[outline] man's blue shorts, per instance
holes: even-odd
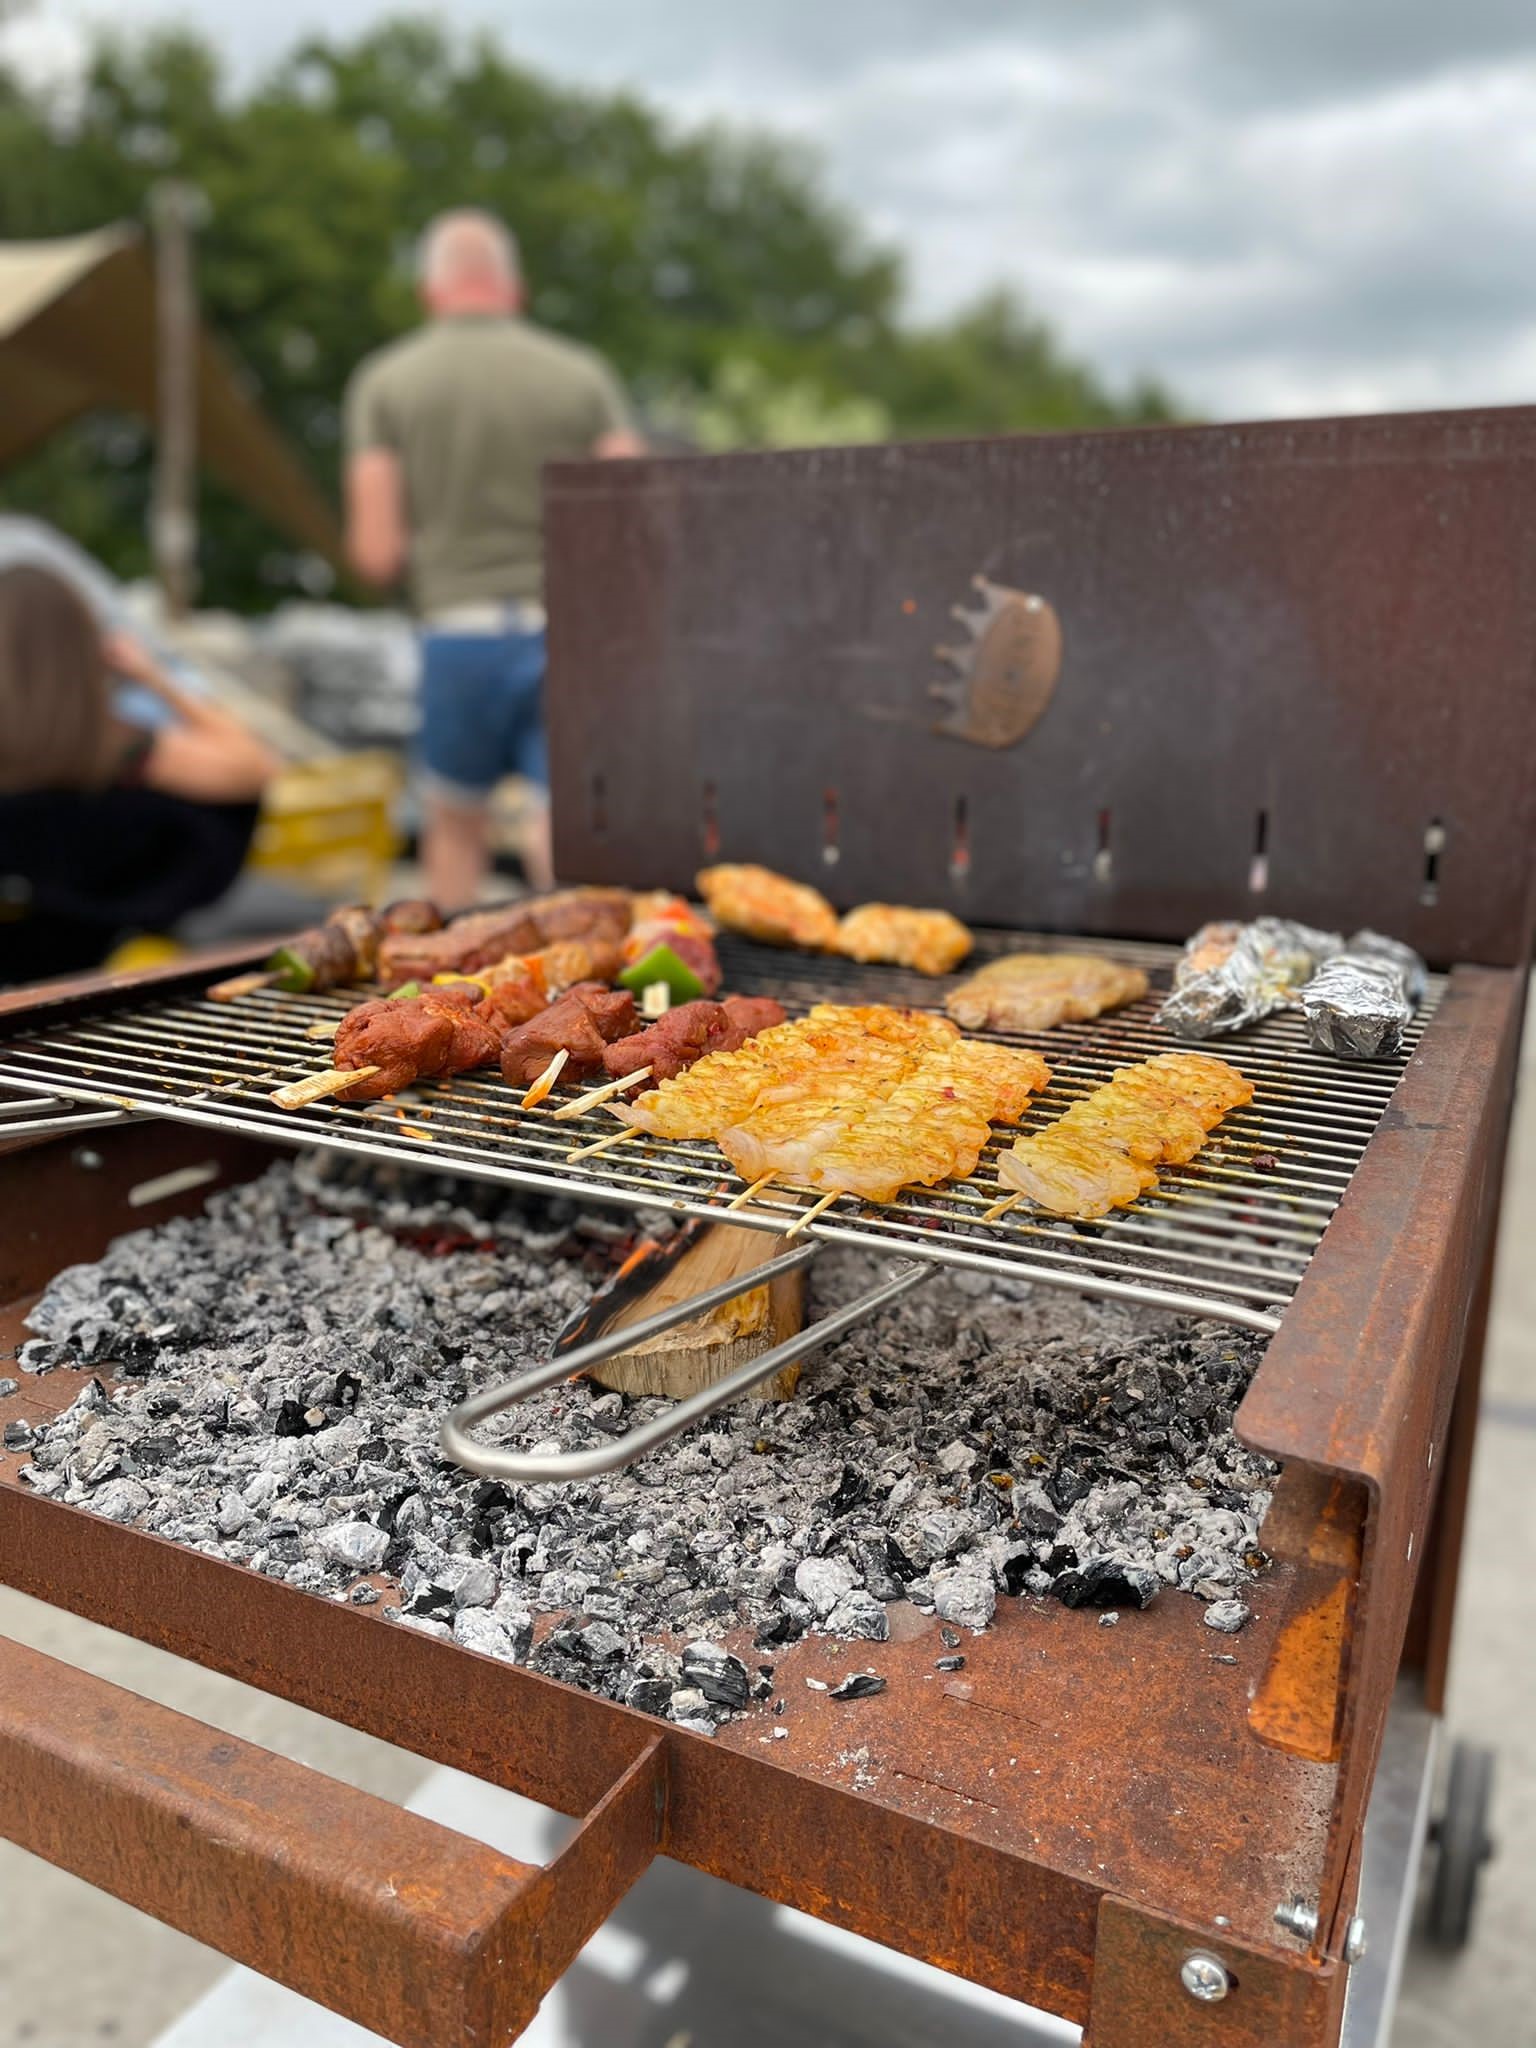
[[[542,714],[542,686],[545,667],[545,632],[510,630],[500,633],[427,630],[421,636],[421,716],[418,749],[427,780],[445,800],[470,805],[483,803],[497,782],[517,772],[547,788],[548,764]]]

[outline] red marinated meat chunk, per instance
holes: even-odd
[[[500,974],[489,986],[480,1005],[480,1012],[502,1032],[525,1023],[543,1011],[548,999],[541,981],[531,971],[523,970]]]
[[[449,1018],[452,1026],[452,1038],[437,1072],[451,1074],[496,1064],[499,1056],[505,1027],[485,1012],[476,987],[468,984],[426,990],[417,998],[398,1007],[407,1008],[417,1003],[429,1012]]]
[[[343,1091],[339,1100],[355,1101],[377,1099],[410,1085],[422,1073],[439,1073],[454,1041],[455,1023],[452,1013],[424,1007],[416,1001],[397,1003],[381,999],[364,1003],[347,1014],[337,1028],[334,1061],[342,1069],[376,1064],[381,1071]]]
[[[679,1005],[642,1031],[626,1037],[609,1046],[603,1056],[604,1069],[615,1079],[650,1066],[652,1082],[675,1077],[711,1048],[711,1033],[718,1034],[724,1015],[723,1006],[705,998]]]
[[[573,1079],[602,1070],[607,1043],[632,1028],[635,1016],[633,998],[626,992],[607,989],[598,984],[579,984],[527,1022],[509,1032],[503,1044],[501,1063],[504,1078],[513,1085],[527,1087],[543,1073],[556,1053],[563,1048],[569,1054],[565,1073]]]
[[[732,1046],[715,1048],[722,1050],[734,1050],[739,1044],[763,1031],[785,1022],[786,1013],[782,1005],[772,998],[733,995],[725,998],[722,1005],[734,1030],[740,1034]]]
[[[768,998],[730,997],[721,1003],[700,999],[676,1007],[644,1030],[610,1045],[602,1060],[606,1070],[614,1079],[650,1067],[650,1084],[675,1077],[706,1054],[736,1050],[757,1032],[784,1021],[785,1013],[779,1004]]]

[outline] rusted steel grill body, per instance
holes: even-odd
[[[898,1641],[858,1652],[892,1681],[881,1697],[839,1707],[800,1681],[847,1668],[848,1651],[810,1638],[778,1658],[785,1742],[746,1717],[711,1741],[29,1493],[0,1456],[0,1570],[18,1586],[589,1820],[585,1859],[526,1912],[533,1879],[411,1840],[432,1905],[386,1992],[369,1979],[371,1936],[339,1962],[338,1929],[376,1910],[333,1884],[320,1929],[260,1901],[268,1876],[306,1885],[335,1852],[286,1822],[279,1856],[219,1833],[231,1789],[206,1765],[150,1799],[205,1818],[181,1834],[185,1859],[220,1884],[242,1860],[243,1954],[410,2044],[497,2039],[651,1847],[1086,2024],[1091,2048],[1334,2048],[1362,1821],[1394,1677],[1422,1667],[1434,1705],[1442,1685],[1529,935],[1536,567],[1523,538],[1536,514],[1536,417],[1526,412],[582,468],[555,473],[549,505],[557,842],[568,874],[686,885],[701,855],[763,859],[822,879],[835,899],[946,901],[968,918],[1177,941],[1201,918],[1274,908],[1332,926],[1377,925],[1456,969],[1293,1291],[1237,1421],[1284,1468],[1262,1539],[1273,1560],[1230,1668],[1193,1603],[1168,1597],[1106,1631],[1056,1606],[1009,1602],[957,1675],[937,1674],[934,1625],[898,1608]],[[256,1172],[268,1147],[214,1117],[16,1139],[0,1166],[0,1297],[19,1313],[61,1263],[97,1254],[113,1231],[201,1200],[203,1190],[128,1204],[181,1171]],[[1063,625],[1062,677],[1040,722],[1017,749],[994,753],[932,734],[931,649],[976,572],[1046,599]],[[36,1727],[38,1682],[21,1672],[22,1702],[0,1710],[5,1740],[51,1752],[71,1830],[0,1773],[0,1828],[187,1925],[189,1877],[116,1850],[90,1819],[91,1751]],[[120,988],[0,1003],[12,1038],[109,1027]],[[517,1928],[518,1988],[488,2015],[477,1962],[487,1926]],[[1191,1948],[1219,1955],[1235,1983],[1220,2005],[1195,2005],[1178,1981]],[[1313,1949],[1277,1931],[1273,1909],[1293,1893],[1319,1904]],[[39,1415],[72,1398],[79,1376],[54,1374],[18,1398]],[[362,1848],[372,1821],[342,1801],[314,1809]],[[163,975],[127,992],[136,1014],[185,994]],[[857,1787],[838,1758],[861,1746],[871,1762]],[[259,1762],[236,1760],[261,1803]],[[146,1757],[165,1729],[134,1732]]]
[[[1078,2020],[1092,2020],[1092,2041],[1148,2048],[1186,2018],[1176,1961],[1195,1942],[1226,1956],[1249,1994],[1226,2004],[1211,2043],[1330,2042],[1343,1986],[1337,1955],[1352,1890],[1359,1818],[1415,1582],[1434,1580],[1432,1532],[1405,1558],[1407,1531],[1428,1532],[1444,1446],[1479,1258],[1486,1258],[1520,1002],[1515,976],[1459,969],[1273,1341],[1238,1421],[1241,1431],[1287,1463],[1263,1541],[1278,1561],[1258,1587],[1238,1669],[1218,1666],[1196,1603],[1170,1599],[1106,1632],[1055,1606],[1008,1603],[996,1630],[970,1644],[963,1676],[939,1677],[934,1625],[861,1656],[892,1679],[881,1699],[838,1708],[800,1682],[848,1663],[812,1639],[779,1659],[789,1739],[769,1746],[752,1718],[706,1742],[598,1700],[28,1493],[15,1457],[0,1458],[0,1570],[19,1587],[573,1813],[592,1813],[659,1741],[654,1783],[668,1785],[655,1842],[672,1855]],[[245,1175],[271,1155],[246,1137],[148,1119],[52,1142],[18,1141],[0,1161],[0,1211],[8,1220],[0,1293],[15,1304],[4,1335],[18,1337],[20,1310],[61,1264],[97,1253],[114,1231],[204,1199],[207,1187],[143,1208],[132,1195],[193,1164]],[[313,1842],[296,1823],[282,1857],[247,1847],[246,1921],[228,1937],[236,1952],[405,2042],[507,2039],[532,1992],[524,1976],[492,2027],[462,1946],[422,1937],[386,1988],[367,1975],[363,1921],[320,1915],[307,1940],[297,1933],[291,1904],[259,1903],[290,1865],[312,1877]],[[99,1807],[85,1742],[50,1766],[59,1797],[81,1793],[66,1829],[32,1798],[0,1798],[4,1830],[180,1924],[208,1929],[188,1867],[171,1880],[121,1849],[154,1829],[119,1812],[99,1851],[84,1816]],[[477,1864],[439,1910],[519,1929],[519,1968],[555,1974],[593,1908],[527,1876],[486,1904]],[[1325,1932],[1316,1959],[1274,1932],[1269,1916],[1291,1892],[1323,1900]],[[591,1852],[613,1899],[645,1860],[631,1819],[611,1851],[604,1820]],[[225,1787],[188,1767],[175,1796],[200,1810],[214,1840]],[[23,1389],[24,1413],[52,1413],[72,1398],[84,1376],[60,1372]],[[305,1803],[253,1765],[240,1797],[278,1813]],[[361,1846],[376,1820],[340,1796],[327,1825]],[[38,1697],[22,1671],[4,1727],[21,1743]],[[873,1781],[852,1790],[838,1756],[867,1746]],[[334,1963],[346,1928],[355,1975]],[[535,1944],[531,1898],[551,1916]],[[206,1884],[222,1892],[231,1873],[210,1865]]]
[[[1437,985],[1397,1060],[1347,1064],[1312,1051],[1299,1016],[1276,1017],[1220,1048],[1259,1088],[1256,1104],[1233,1113],[1191,1166],[1164,1171],[1156,1194],[1085,1229],[1020,1208],[984,1222],[1001,1196],[995,1157],[1012,1135],[998,1131],[973,1178],[873,1206],[846,1196],[807,1229],[815,1235],[1223,1318],[1267,1333],[1276,1329],[1440,993]],[[311,1144],[612,1202],[717,1214],[744,1189],[714,1145],[633,1141],[590,1158],[570,1157],[615,1132],[604,1109],[562,1122],[555,1114],[580,1091],[568,1086],[528,1113],[495,1074],[464,1075],[391,1102],[278,1110],[270,1091],[325,1064],[326,1044],[305,1036],[311,1026],[343,1015],[351,996],[293,997],[265,990],[230,1004],[208,1001],[195,983],[152,1004],[59,1018],[45,1029],[0,1039],[0,1084],[295,1144]],[[731,988],[774,994],[794,1008],[821,1001],[939,1003],[944,985],[917,975],[727,942],[721,949]],[[1052,1086],[1032,1103],[1024,1128],[1040,1128],[1123,1065],[1168,1050],[1155,992],[1121,1013],[1030,1037],[1052,1066]],[[766,1191],[736,1217],[780,1232],[811,1198],[787,1191]],[[1166,986],[1170,948],[1129,948]],[[1056,942],[987,933],[984,952]]]
[[[556,848],[560,871],[598,881],[686,887],[701,857],[760,861],[821,885],[841,908],[870,899],[943,905],[971,922],[1179,940],[1203,920],[1270,909],[1346,933],[1365,922],[1410,941],[1433,963],[1511,964],[1529,954],[1533,898],[1536,581],[1525,536],[1536,513],[1536,410],[1492,411],[934,443],[551,470],[546,490]],[[998,750],[939,734],[937,646],[966,641],[952,608],[974,604],[976,574],[1048,602],[1061,622],[1061,675],[1043,717],[1018,745]]]

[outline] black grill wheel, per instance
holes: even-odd
[[[1465,1740],[1456,1740],[1452,1753],[1442,1814],[1431,1830],[1436,1860],[1429,1900],[1427,1932],[1435,1946],[1447,1952],[1460,1952],[1470,1940],[1482,1867],[1494,1856],[1496,1845],[1489,1831],[1495,1758],[1492,1750]]]

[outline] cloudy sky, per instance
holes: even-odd
[[[807,139],[821,151],[833,189],[906,254],[914,310],[944,312],[1001,279],[1020,287],[1078,351],[1116,381],[1147,371],[1165,379],[1192,408],[1223,417],[1536,400],[1536,6],[1521,0],[855,0],[440,0],[438,17],[497,33],[514,54],[575,81],[636,87],[682,122],[725,116]],[[117,25],[170,16],[200,25],[247,75],[317,24],[312,0],[113,0]],[[68,66],[91,0],[47,0],[5,34],[39,71]],[[342,35],[394,10],[386,0],[329,0],[318,18]]]

